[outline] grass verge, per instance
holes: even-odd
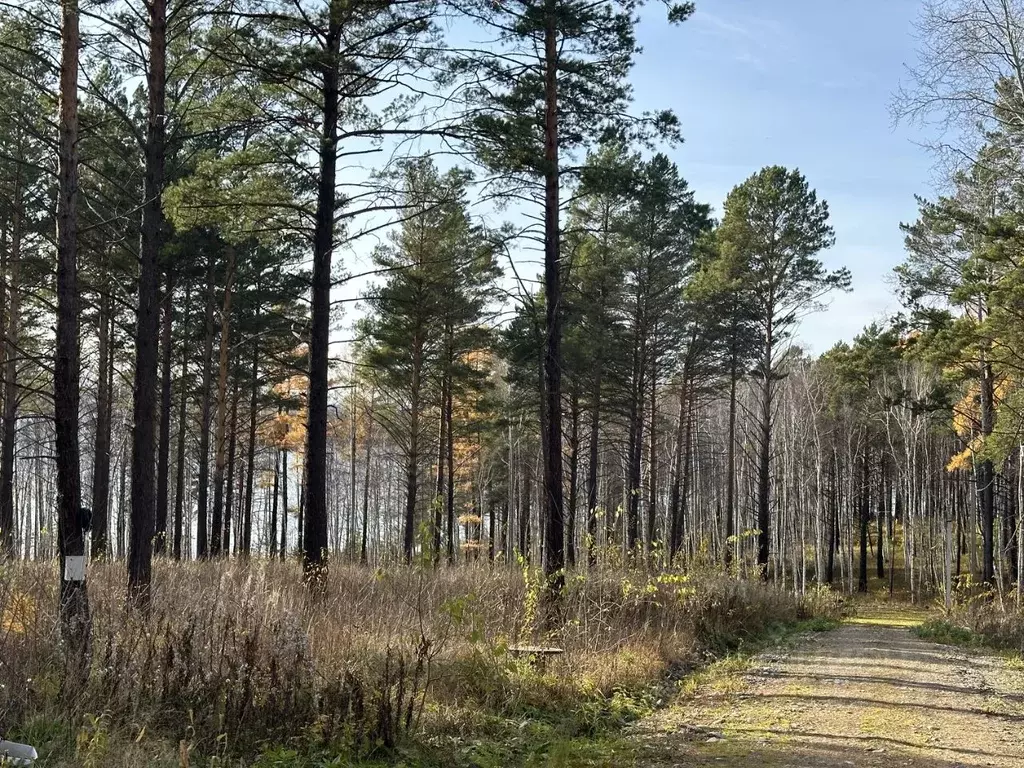
[[[53,564],[13,564],[0,573],[0,734],[38,746],[41,768],[233,767],[318,768],[329,766],[489,766],[629,765],[622,729],[674,697],[685,675],[725,658],[741,658],[793,631],[826,627],[842,607],[835,595],[824,589],[800,599],[755,582],[738,581],[714,572],[648,574],[635,570],[599,568],[569,578],[556,627],[548,632],[540,609],[541,577],[525,568],[471,566],[455,569],[401,568],[390,571],[341,567],[333,570],[326,600],[309,602],[295,564],[253,563],[158,564],[151,614],[125,612],[122,568],[99,565],[89,576],[94,622],[85,688],[70,696],[62,684],[63,652],[56,627]],[[542,669],[509,650],[519,644],[559,645],[565,652]]]

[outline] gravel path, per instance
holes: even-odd
[[[845,624],[837,630],[808,636],[789,651],[761,654],[748,667],[714,677],[694,694],[643,722],[634,735],[641,750],[640,764],[654,766],[778,766],[806,768],[841,766],[910,766],[920,768],[979,766],[1024,767],[1024,669],[1000,657],[927,642],[893,620],[881,618]]]

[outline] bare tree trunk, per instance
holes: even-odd
[[[117,539],[116,544],[117,558],[123,560],[126,556],[126,515],[128,507],[127,487],[128,461],[125,456],[126,446],[122,445],[118,461],[119,483],[119,494],[117,524],[116,535]]]
[[[457,536],[455,524],[454,505],[454,450],[453,427],[453,398],[452,383],[449,375],[445,408],[443,417],[446,423],[446,445],[445,449],[446,457],[447,485],[446,491],[447,543],[447,560],[449,565],[455,565],[455,545]]]
[[[280,451],[276,447],[273,452],[274,458],[273,483],[270,519],[269,524],[269,559],[276,559],[277,553],[278,537],[277,537],[280,489],[279,485],[280,477]]]
[[[369,525],[368,516],[371,463],[371,455],[373,439],[373,431],[374,417],[373,413],[374,403],[374,394],[372,390],[369,407],[366,416],[367,425],[365,439],[364,471],[362,503],[362,518],[360,552],[360,563],[366,565],[368,561],[368,531]]]
[[[423,338],[419,330],[414,341],[410,403],[409,449],[406,457],[405,480],[406,499],[405,506],[403,547],[404,557],[407,564],[412,562],[414,546],[416,504],[418,481],[419,445],[419,431],[421,377],[423,361]]]
[[[630,394],[626,479],[626,516],[627,520],[626,549],[628,556],[632,557],[635,552],[639,537],[639,517],[641,470],[643,447],[643,431],[645,391],[645,343],[636,338],[636,347],[633,353],[633,367]]]
[[[227,455],[226,435],[228,408],[228,379],[232,296],[235,271],[236,252],[234,246],[228,244],[223,305],[221,310],[218,370],[214,482],[214,494],[212,524],[211,552],[214,557],[221,555],[223,538],[223,512],[224,484]]]
[[[994,491],[995,477],[993,463],[989,458],[978,463],[977,476],[980,521],[982,536],[982,566],[981,579],[984,583],[995,584],[995,550],[994,537],[995,495]],[[980,400],[981,432],[985,437],[992,434],[994,423],[994,381],[991,364],[982,357],[981,365]]]
[[[545,112],[544,135],[545,197],[544,223],[545,241],[544,272],[546,307],[546,339],[544,361],[544,383],[545,420],[543,439],[545,450],[544,484],[546,521],[544,572],[547,580],[549,601],[557,600],[564,585],[564,529],[562,476],[561,379],[562,303],[560,250],[559,145],[557,65],[558,57],[558,14],[555,0],[545,0],[544,56],[545,60]]]
[[[282,498],[281,531],[280,557],[283,562],[287,559],[288,535],[288,516],[289,512],[288,491],[288,451],[286,447],[281,451],[282,469]]]
[[[837,456],[833,449],[830,459],[829,490],[827,532],[826,583],[831,585],[834,580],[836,547],[839,530],[838,520],[839,512],[837,469]]]
[[[252,520],[255,460],[256,429],[259,406],[258,398],[259,390],[258,378],[259,372],[259,347],[255,337],[252,342],[252,360],[249,411],[249,423],[247,441],[246,489],[242,525],[242,552],[244,557],[248,558],[251,552],[252,532]]]
[[[447,435],[446,431],[448,423],[446,417],[447,395],[450,382],[447,376],[442,374],[440,400],[436,474],[434,499],[432,503],[433,523],[433,561],[435,565],[440,564],[442,545],[443,509],[445,469],[445,454],[447,442]]]
[[[603,360],[599,352],[595,365],[595,375],[590,414],[590,427],[587,478],[587,522],[588,544],[588,561],[591,566],[595,563],[595,555],[598,544],[597,525],[599,450],[600,425],[602,413]]]
[[[650,355],[649,430],[649,496],[646,519],[646,531],[644,540],[646,557],[649,566],[652,565],[651,558],[654,545],[657,540],[655,533],[657,506],[658,462],[656,421],[657,417],[657,379],[658,375],[657,362],[657,348],[656,341],[652,339]]]
[[[18,408],[17,368],[19,355],[20,285],[19,280],[22,238],[21,170],[19,165],[16,175],[7,278],[9,295],[7,304],[8,320],[5,334],[4,357],[4,373],[2,458],[0,462],[0,558],[14,558],[16,554],[14,535],[14,475],[16,432]]]
[[[169,265],[166,271],[166,284],[164,297],[161,336],[161,401],[159,421],[159,438],[157,456],[156,517],[156,536],[154,544],[155,555],[163,555],[166,549],[166,532],[168,512],[168,499],[170,448],[170,428],[172,404],[172,348],[173,296],[174,288],[172,271]]]
[[[157,381],[158,295],[158,260],[162,238],[163,213],[161,200],[164,185],[165,131],[166,0],[149,0],[149,23],[148,118],[145,151],[145,177],[142,216],[135,368],[135,383],[133,391],[133,425],[130,541],[128,561],[128,589],[130,599],[146,609],[149,605],[153,541],[155,531],[154,442]]]
[[[573,381],[570,416],[570,441],[569,488],[566,516],[566,563],[569,568],[575,568],[576,562],[576,514],[578,499],[579,460],[580,438],[579,430],[580,414],[580,408],[579,395],[577,383]]]
[[[349,530],[347,534],[348,542],[345,550],[356,547],[355,532],[357,501],[357,474],[356,470],[357,456],[357,392],[355,384],[355,370],[353,365],[353,386],[351,396],[352,407],[351,416],[349,463],[350,496],[349,501]]]
[[[682,495],[683,477],[688,474],[689,448],[691,429],[691,419],[689,391],[689,383],[685,375],[679,386],[679,420],[677,426],[673,474],[669,505],[670,525],[668,563],[672,564],[682,545],[685,520],[685,504]]]
[[[735,498],[736,480],[736,463],[735,459],[736,449],[737,388],[738,378],[738,370],[737,353],[734,347],[730,360],[729,413],[728,418],[726,483],[725,528],[726,543],[725,550],[725,565],[729,567],[738,548],[736,520]]]
[[[61,632],[66,648],[66,688],[77,692],[85,684],[89,667],[91,620],[85,574],[85,544],[81,518],[78,428],[79,410],[79,311],[77,270],[78,124],[79,21],[77,0],[63,0],[61,7],[61,53],[59,114],[57,226],[57,317],[54,383],[58,529],[61,584],[59,610]]]
[[[186,426],[188,395],[188,391],[186,383],[188,374],[188,354],[187,331],[191,295],[190,286],[187,285],[184,301],[179,382],[179,396],[180,400],[177,427],[175,507],[174,513],[173,556],[175,560],[182,560],[182,544],[184,520],[185,472],[185,451],[187,430]]]
[[[300,480],[298,509],[297,520],[297,543],[296,547],[298,552],[301,553],[303,549],[304,533],[304,515],[306,492],[305,466],[303,466],[303,471]]]
[[[887,490],[888,484],[887,465],[884,454],[879,457],[880,466],[878,495],[876,507],[876,524],[877,536],[876,559],[876,572],[879,579],[885,579],[885,570],[883,545],[884,537],[884,523],[886,511],[886,502],[888,498]]]
[[[99,356],[96,407],[97,411],[93,469],[92,500],[93,525],[92,530],[92,555],[94,559],[103,560],[109,557],[110,480],[112,414],[112,371],[113,367],[112,340],[112,321],[110,288],[104,271],[104,284],[100,299],[98,323],[98,348]]]
[[[233,510],[235,495],[235,481],[237,434],[237,413],[239,396],[237,375],[233,383],[231,402],[231,406],[227,463],[226,491],[222,549],[225,555],[231,552],[231,538]],[[236,553],[237,551],[237,531],[236,533]]]
[[[773,412],[772,355],[770,340],[764,352],[760,373],[762,378],[758,451],[757,522],[759,531],[758,538],[757,563],[762,579],[767,580],[769,575],[768,568],[770,560],[771,486],[771,444]]]
[[[860,543],[859,541],[860,551],[858,581],[858,592],[868,592],[868,544],[869,530],[868,525],[870,505],[870,449],[867,444],[867,437],[863,458],[861,487],[861,495],[859,501]]]
[[[320,160],[313,245],[313,265],[311,303],[310,357],[306,462],[307,481],[303,560],[305,582],[315,591],[325,590],[328,548],[327,465],[328,357],[329,352],[331,265],[334,242],[340,77],[339,53],[342,33],[342,0],[330,0],[328,26],[323,41],[324,52],[322,71],[323,123],[319,152]]]
[[[203,364],[202,381],[202,399],[198,462],[197,517],[196,555],[200,560],[209,556],[208,537],[208,504],[210,437],[213,383],[212,374],[213,341],[215,333],[214,318],[214,258],[212,253],[208,255]]]

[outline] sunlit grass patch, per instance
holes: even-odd
[[[885,626],[907,628],[913,628],[921,626],[926,621],[925,617],[911,616],[859,616],[844,619],[843,623],[854,625]]]
[[[919,638],[932,642],[943,644],[963,646],[978,646],[983,640],[970,629],[942,619],[935,619],[922,623],[915,628],[914,633]]]

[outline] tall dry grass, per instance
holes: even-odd
[[[297,564],[261,561],[175,564],[156,563],[151,613],[145,616],[125,610],[125,578],[122,564],[91,566],[89,588],[94,624],[87,690],[69,698],[62,690],[63,655],[56,626],[57,574],[53,563],[17,563],[0,566],[0,733],[38,720],[70,724],[78,751],[103,729],[155,734],[197,755],[253,755],[270,744],[315,743],[358,754],[389,750],[411,732],[468,731],[480,726],[480,715],[572,706],[582,699],[598,700],[620,689],[652,683],[672,667],[692,665],[707,653],[725,651],[772,624],[797,619],[802,604],[790,595],[712,574],[687,577],[600,569],[568,579],[559,631],[552,637],[539,633],[539,577],[510,567],[402,568],[386,571],[339,565],[331,570],[326,598],[313,602],[304,593]],[[508,650],[519,643],[555,643],[565,651],[541,670]]]

